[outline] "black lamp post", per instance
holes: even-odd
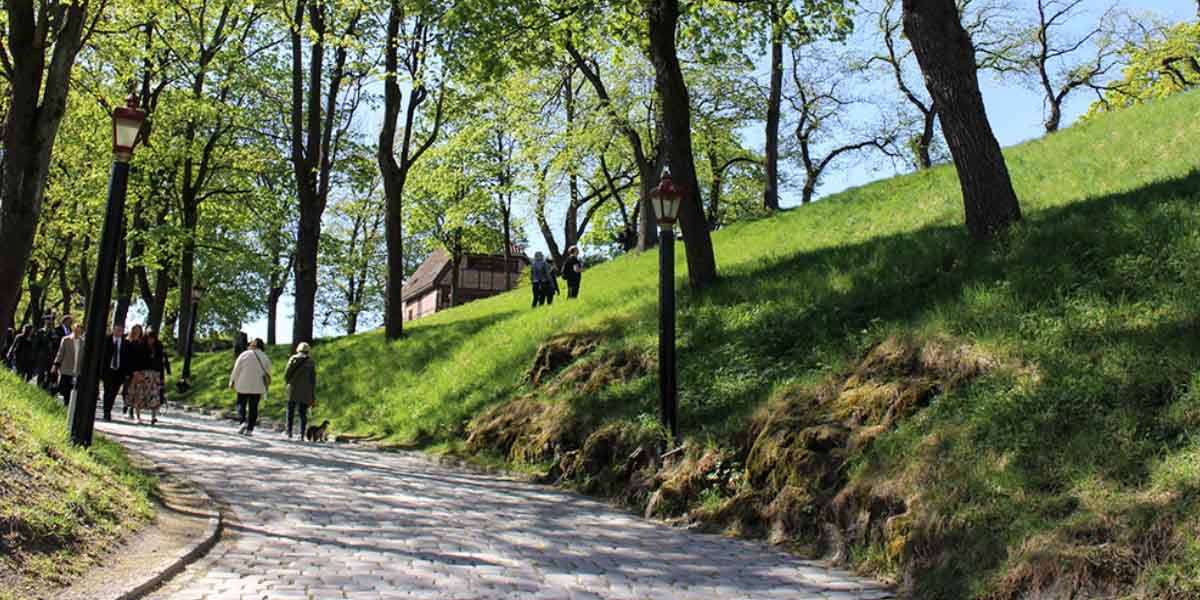
[[[659,185],[650,192],[650,199],[660,227],[660,302],[659,363],[659,388],[663,425],[669,429],[673,438],[678,441],[678,424],[677,379],[675,336],[675,321],[674,228],[684,191],[674,184],[669,168],[664,168]]]
[[[199,303],[206,291],[206,287],[201,285],[194,285],[192,291],[192,300],[190,322],[189,330],[186,333],[187,337],[185,346],[186,350],[184,360],[184,365],[180,380],[177,384],[178,391],[182,393],[190,389],[191,365],[196,328]]]
[[[103,350],[107,339],[106,328],[119,243],[123,236],[121,230],[131,157],[147,114],[137,109],[137,94],[129,94],[126,107],[118,107],[113,112],[113,157],[106,211],[99,247],[100,253],[87,309],[84,346],[76,394],[69,407],[69,428],[72,440],[76,445],[89,446],[92,440]]]

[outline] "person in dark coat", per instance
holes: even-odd
[[[16,334],[13,328],[9,327],[0,339],[0,361],[2,361],[7,368],[12,369],[14,368],[9,359],[9,351],[12,346],[16,336]]]
[[[16,335],[7,355],[8,361],[12,368],[25,382],[34,377],[34,370],[36,358],[34,344],[34,331],[32,325],[25,325],[20,334]]]
[[[38,386],[47,391],[51,390],[52,377],[51,373],[55,356],[58,349],[54,339],[55,333],[53,323],[53,317],[47,316],[43,321],[43,327],[33,335],[33,351],[35,355],[34,372]]]
[[[60,325],[56,331],[56,338],[61,344],[61,339],[73,335],[74,331],[74,323],[72,315],[64,315],[60,321]]]
[[[310,355],[310,344],[301,342],[296,349],[296,354],[289,358],[284,376],[288,391],[287,426],[287,437],[292,439],[294,418],[298,412],[300,440],[304,440],[307,427],[309,409],[315,407],[316,402],[315,398],[316,372],[315,365]]]
[[[573,246],[568,249],[568,255],[563,265],[563,277],[567,283],[568,292],[567,299],[577,299],[581,280],[582,269],[582,263],[579,258],[579,250],[577,246]]]
[[[124,336],[124,325],[114,325],[110,337],[103,345],[102,361],[100,377],[103,384],[103,417],[105,421],[111,421],[112,411],[118,391],[125,383],[128,376],[131,372],[129,362],[129,345]]]

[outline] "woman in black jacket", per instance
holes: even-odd
[[[165,376],[170,373],[170,365],[169,356],[154,330],[147,329],[145,337],[147,364],[147,371],[152,372],[150,376],[156,388],[152,396],[144,399],[144,408],[148,408],[151,412],[151,425],[157,424],[157,416],[162,405],[165,401]]]
[[[153,398],[156,402],[158,392],[154,377],[157,373],[153,367],[147,343],[141,325],[135,325],[131,328],[128,340],[128,356],[127,363],[131,376],[126,392],[128,402],[131,406],[132,416],[138,424],[142,424],[141,411]]]

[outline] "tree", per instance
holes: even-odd
[[[363,7],[359,5],[344,6],[330,0],[294,0],[289,22],[291,57],[291,107],[289,112],[291,140],[291,156],[299,201],[300,216],[298,227],[294,282],[295,296],[292,341],[296,343],[312,340],[315,316],[321,219],[329,198],[332,171],[342,148],[342,142],[353,124],[353,117],[363,97],[363,85],[367,70],[360,56],[351,61],[351,41],[367,33]],[[331,47],[333,52],[330,63],[325,53]],[[304,64],[304,51],[308,48],[308,64]]]
[[[349,336],[358,332],[363,319],[382,313],[387,272],[381,265],[383,256],[386,252],[384,234],[387,205],[379,200],[381,178],[369,157],[377,151],[357,153],[345,162],[347,167],[339,187],[341,194],[335,199],[327,217],[328,231],[322,239],[321,279],[326,282],[319,294],[326,312],[325,325],[334,320]]]
[[[1074,36],[1060,31],[1078,17],[1083,0],[1037,0],[1037,21],[1030,25],[1025,35],[1026,44],[1012,53],[999,57],[1002,70],[1029,78],[1043,96],[1045,111],[1044,128],[1047,133],[1053,133],[1061,127],[1063,103],[1075,92],[1087,89],[1102,91],[1107,88],[1104,81],[1119,64],[1121,46],[1115,6],[1110,6],[1093,26]]]
[[[882,40],[882,47],[865,60],[865,67],[878,67],[892,79],[902,99],[900,114],[905,115],[901,120],[902,128],[912,131],[905,143],[912,156],[912,164],[918,169],[926,169],[947,159],[946,150],[938,143],[938,105],[920,84],[910,81],[913,71],[920,76],[920,69],[914,65],[912,47],[902,39],[901,0],[882,0],[878,9],[868,11],[868,16],[876,23],[876,31],[871,33]],[[1001,0],[956,0],[963,26],[971,40],[975,53],[976,67],[981,70],[997,70],[1002,59],[1007,58],[1018,40],[1012,21],[1014,10]]]
[[[677,54],[676,35],[680,14],[679,0],[654,0],[647,3],[649,44],[649,52],[655,71],[655,87],[662,119],[662,145],[665,161],[670,166],[675,181],[682,185],[685,193],[679,212],[679,220],[687,258],[689,282],[693,289],[703,289],[717,283],[716,263],[710,234],[700,200],[698,180],[694,163],[691,134],[690,101]]]
[[[294,180],[278,161],[271,161],[256,177],[255,200],[253,204],[260,230],[257,237],[261,240],[267,262],[266,287],[267,344],[273,345],[277,343],[277,331],[278,305],[286,290],[294,267],[296,238],[295,229],[298,206],[298,201],[294,192]]]
[[[766,115],[765,148],[763,168],[765,178],[763,207],[768,210],[779,210],[779,135],[785,66],[784,59],[786,48],[789,43],[793,46],[809,42],[821,34],[841,39],[848,33],[852,25],[849,15],[850,10],[846,3],[805,1],[801,3],[807,19],[800,19],[792,0],[765,0],[769,39],[770,69]]]
[[[458,306],[462,301],[460,294],[460,268],[464,257],[471,252],[495,252],[500,242],[500,218],[488,193],[485,171],[476,167],[471,157],[455,151],[456,145],[450,144],[438,148],[414,171],[413,192],[410,203],[412,207],[412,229],[425,235],[447,254],[451,265],[451,283],[450,306]]]
[[[1020,207],[999,145],[990,127],[978,83],[974,48],[960,21],[958,8],[953,0],[903,0],[904,31],[910,40],[930,93],[940,107],[939,118],[958,173],[963,196],[967,228],[976,239],[989,239],[1021,218]]]
[[[6,45],[0,49],[0,72],[5,82],[4,154],[0,164],[0,239],[4,240],[6,251],[0,261],[0,331],[9,327],[21,294],[20,290],[37,230],[52,152],[60,124],[65,114],[73,64],[85,41],[85,27],[90,3],[86,0],[77,1],[41,0],[37,5],[31,0],[6,0],[6,20],[2,23]]]
[[[600,61],[585,57],[571,40],[563,45],[582,75],[591,85],[601,107],[607,114],[628,145],[630,155],[639,175],[641,198],[647,198],[649,193],[658,184],[658,173],[661,162],[661,149],[656,140],[651,140],[648,150],[643,134],[638,131],[637,123],[631,118],[627,107],[622,107],[610,92],[602,74]],[[657,231],[655,227],[653,211],[649,202],[644,200],[638,202],[638,211],[633,218],[638,231],[637,250],[645,250],[657,243]]]
[[[1120,60],[1124,65],[1121,78],[1107,84],[1089,110],[1088,116],[1124,108],[1200,87],[1200,23],[1184,23],[1171,26],[1151,23],[1140,25],[1140,38],[1128,42],[1121,50]]]
[[[430,98],[431,63],[435,46],[435,29],[439,17],[432,13],[433,7],[423,7],[407,12],[408,4],[397,0],[390,0],[385,46],[384,108],[383,121],[379,136],[378,158],[387,206],[386,235],[388,265],[385,310],[385,334],[388,339],[397,339],[403,335],[403,282],[405,278],[403,219],[403,204],[404,190],[413,166],[437,139],[443,116],[443,94],[438,92],[428,133],[423,141],[415,141],[414,136],[418,123],[419,112]],[[403,98],[399,81],[402,67],[412,88],[408,96],[399,155],[396,150],[397,124]],[[403,61],[400,55],[401,48],[404,52]]]
[[[761,94],[753,79],[745,75],[753,66],[740,56],[724,64],[708,65],[689,70],[686,74],[691,84],[692,97],[694,142],[699,161],[697,167],[705,194],[705,213],[709,228],[714,230],[747,214],[761,214],[764,210],[762,194],[759,189],[764,177],[762,156],[747,148],[739,132],[755,123],[761,111]],[[728,185],[736,179],[741,185]]]
[[[862,102],[842,90],[847,84],[844,72],[836,66],[829,68],[815,60],[805,61],[799,48],[793,51],[792,78],[795,92],[789,99],[796,115],[795,134],[798,155],[805,177],[802,189],[802,203],[807,204],[812,201],[822,176],[830,165],[839,157],[868,150],[874,150],[889,155],[895,155],[893,148],[897,134],[891,131],[877,132],[855,132],[845,115]],[[832,135],[832,130],[850,132],[849,141],[830,147],[824,141]],[[822,48],[817,54],[828,51]]]

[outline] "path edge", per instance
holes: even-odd
[[[122,445],[134,466],[159,477],[173,480],[189,490],[188,495],[161,491],[156,513],[172,509],[172,504],[179,504],[178,500],[190,496],[203,500],[200,508],[188,507],[191,511],[199,510],[206,514],[207,522],[205,531],[176,555],[166,567],[138,582],[130,582],[114,593],[113,600],[139,600],[160,587],[192,564],[204,557],[220,540],[224,531],[225,515],[220,506],[204,488],[175,470],[158,463],[141,453]]]

